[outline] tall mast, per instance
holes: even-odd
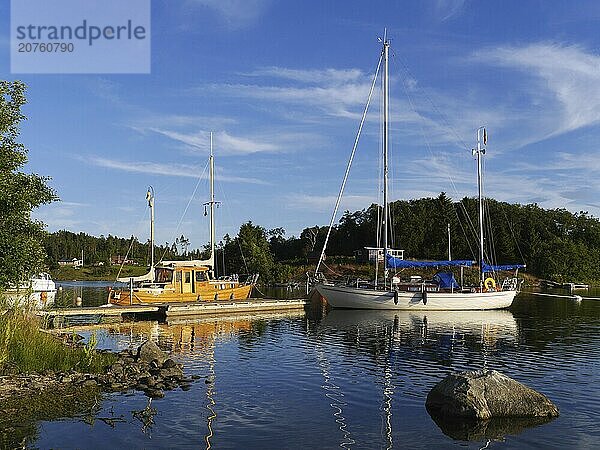
[[[147,191],[146,198],[147,202],[148,200],[148,205],[150,209],[150,239],[151,261],[151,268],[154,268],[154,191],[152,186],[149,186]]]
[[[211,131],[210,136],[210,200],[210,228],[211,258],[213,261],[213,266],[214,266],[215,244],[215,229],[214,208],[215,204],[214,187],[214,166],[213,143],[213,134]],[[212,268],[214,271],[214,267]]]
[[[448,222],[447,226],[448,242],[448,260],[450,261],[452,260],[451,255],[451,234],[450,225]]]
[[[485,127],[480,127],[477,131],[477,148],[472,151],[477,157],[478,196],[479,218],[479,256],[480,278],[480,287],[482,287],[484,275],[483,269],[484,259],[484,222],[483,197],[482,193],[483,189],[481,156],[485,154],[487,141],[487,136]]]
[[[384,228],[384,241],[383,239],[384,247],[383,251],[384,261],[384,286],[387,282],[387,262],[386,257],[388,249],[388,161],[389,127],[388,121],[389,119],[389,42],[387,39],[387,32],[385,32],[383,46],[384,67],[383,84],[383,172],[384,180],[383,184]]]

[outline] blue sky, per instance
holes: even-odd
[[[289,235],[298,234],[305,226],[327,225],[381,49],[377,39],[387,26],[393,53],[390,64],[392,105],[392,199],[438,195],[441,190],[456,199],[476,193],[475,162],[470,152],[478,125],[487,125],[489,138],[486,160],[486,194],[499,200],[586,211],[600,217],[600,161],[597,147],[600,135],[600,4],[596,2],[530,1],[481,2],[450,0],[426,1],[372,1],[152,0],[152,74],[134,75],[10,75],[7,0],[1,0],[0,71],[3,79],[23,79],[28,85],[27,123],[22,127],[22,140],[30,150],[27,170],[49,176],[62,201],[36,211],[49,229],[147,238],[145,191],[149,184],[156,190],[157,241],[171,243],[176,235],[185,234],[196,248],[208,240],[208,223],[201,204],[209,197],[205,170],[208,153],[208,131],[214,131],[217,170],[218,236],[236,233],[241,223],[250,220],[267,228],[284,227]],[[357,210],[378,200],[379,97],[372,105],[341,209]]]

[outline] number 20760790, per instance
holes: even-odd
[[[17,51],[20,53],[24,52],[27,53],[70,53],[74,51],[74,43],[59,42],[61,43],[28,43],[22,42],[18,43],[18,47]]]

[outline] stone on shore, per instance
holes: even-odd
[[[499,417],[555,417],[559,415],[559,408],[544,395],[494,370],[488,371],[476,371],[456,373],[449,375],[441,381],[429,392],[426,402],[426,406],[431,415],[446,417],[459,417],[477,419],[487,419]]]
[[[137,357],[139,361],[147,363],[151,363],[153,361],[157,361],[159,365],[163,364],[167,358],[167,355],[152,341],[148,340],[139,346]]]

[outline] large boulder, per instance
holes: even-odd
[[[555,417],[559,415],[559,410],[557,406],[542,394],[496,371],[476,371],[456,373],[449,375],[441,381],[429,392],[426,402],[427,409],[432,416],[451,417],[459,417],[477,419],[487,419],[501,417]]]
[[[159,365],[163,365],[168,356],[153,342],[149,340],[141,344],[137,352],[137,360],[141,362],[148,363],[153,361],[157,361]]]

